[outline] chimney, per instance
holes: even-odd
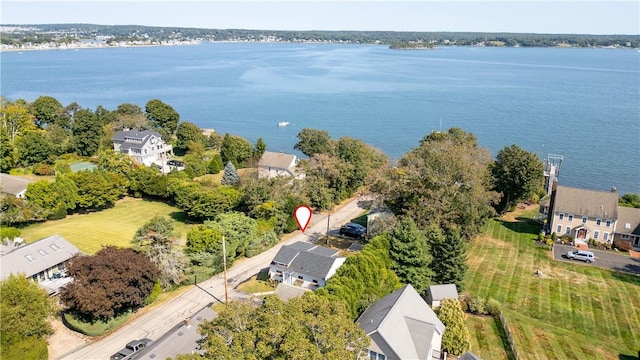
[[[616,193],[617,191],[616,187],[614,185],[611,189],[612,194],[613,193]]]

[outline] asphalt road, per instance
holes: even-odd
[[[569,251],[577,250],[575,247],[568,245],[555,244],[553,248],[554,260],[586,264],[588,266],[595,266],[615,270],[623,271],[635,274],[640,275],[640,259],[620,254],[604,251],[590,249],[588,250],[594,253],[595,257],[595,261],[589,264],[579,260],[572,260],[561,256]]]
[[[109,335],[87,344],[81,348],[72,350],[60,358],[65,359],[72,359],[91,360],[107,359],[130,341],[145,338],[156,340],[186,319],[191,317],[208,304],[213,302],[225,300],[223,275],[219,274],[194,286],[181,295],[140,316]],[[295,235],[281,242],[276,246],[254,257],[235,262],[234,266],[228,270],[229,300],[246,297],[245,294],[232,290],[237,284],[268,266],[282,245],[289,244],[299,241],[313,242],[324,235],[327,230],[327,216],[323,214],[313,214],[310,224],[304,234],[299,232]],[[329,229],[335,229],[359,215],[364,211],[363,202],[357,199],[353,199],[344,204],[340,209],[330,215]]]

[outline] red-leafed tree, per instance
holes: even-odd
[[[61,300],[74,313],[89,320],[100,319],[107,319],[144,305],[145,298],[149,295],[159,275],[158,269],[146,256],[131,249],[124,249],[113,247],[105,247],[92,256],[76,256],[72,258],[67,266],[68,275],[75,277],[73,283],[67,286],[61,294]]]

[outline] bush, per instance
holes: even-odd
[[[68,327],[77,332],[79,332],[88,336],[99,336],[119,327],[127,321],[131,313],[127,312],[116,317],[108,319],[107,321],[99,320],[91,322],[86,322],[81,318],[67,312],[63,313],[63,320]]]
[[[605,250],[611,250],[612,248],[612,244],[609,242],[607,242],[603,244]]]
[[[553,245],[554,241],[551,239],[547,239],[546,241],[546,245],[551,246]]]
[[[551,235],[551,238],[553,242],[557,241],[557,235],[554,231]]]
[[[545,237],[543,233],[539,233],[538,236],[538,241],[543,242],[545,242]]]
[[[50,214],[47,218],[49,220],[55,220],[64,219],[67,215],[67,210],[63,207],[65,206],[60,206],[56,211]]]
[[[0,358],[4,359],[40,360],[48,359],[48,350],[46,340],[36,337],[27,337],[16,342],[8,344],[3,341],[0,347]]]
[[[588,241],[588,245],[591,246],[596,246],[597,244],[595,239],[591,238]]]
[[[3,239],[8,238],[10,240],[12,240],[20,236],[21,232],[19,229],[12,227],[0,227],[0,240],[5,240]]]
[[[632,245],[630,241],[622,240],[614,240],[613,246],[618,249],[623,251],[627,251],[632,250]]]
[[[489,298],[486,303],[486,310],[489,315],[495,316],[499,316],[499,315],[501,311],[501,303],[495,299],[491,298]]]
[[[486,305],[486,301],[484,298],[480,297],[474,297],[468,302],[468,306],[469,312],[480,315],[486,315],[487,313]]]
[[[151,292],[147,297],[145,300],[145,305],[149,305],[153,303],[158,297],[162,292],[162,287],[159,279],[155,283],[153,288]]]
[[[33,165],[33,170],[32,170],[34,174],[42,176],[48,176],[55,175],[55,168],[52,166],[47,164],[41,163]]]

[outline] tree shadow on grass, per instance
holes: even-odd
[[[640,259],[632,259],[634,263],[627,264],[623,266],[613,268],[619,271],[613,271],[612,274],[613,277],[619,280],[640,286]]]
[[[640,350],[638,351],[638,355],[637,357],[632,355],[623,354],[619,354],[618,356],[619,360],[636,360],[640,359]]]
[[[499,219],[498,221],[500,224],[508,229],[518,233],[529,234],[535,235],[539,234],[542,227],[539,223],[530,218],[518,217],[517,216],[516,221],[510,221]]]

